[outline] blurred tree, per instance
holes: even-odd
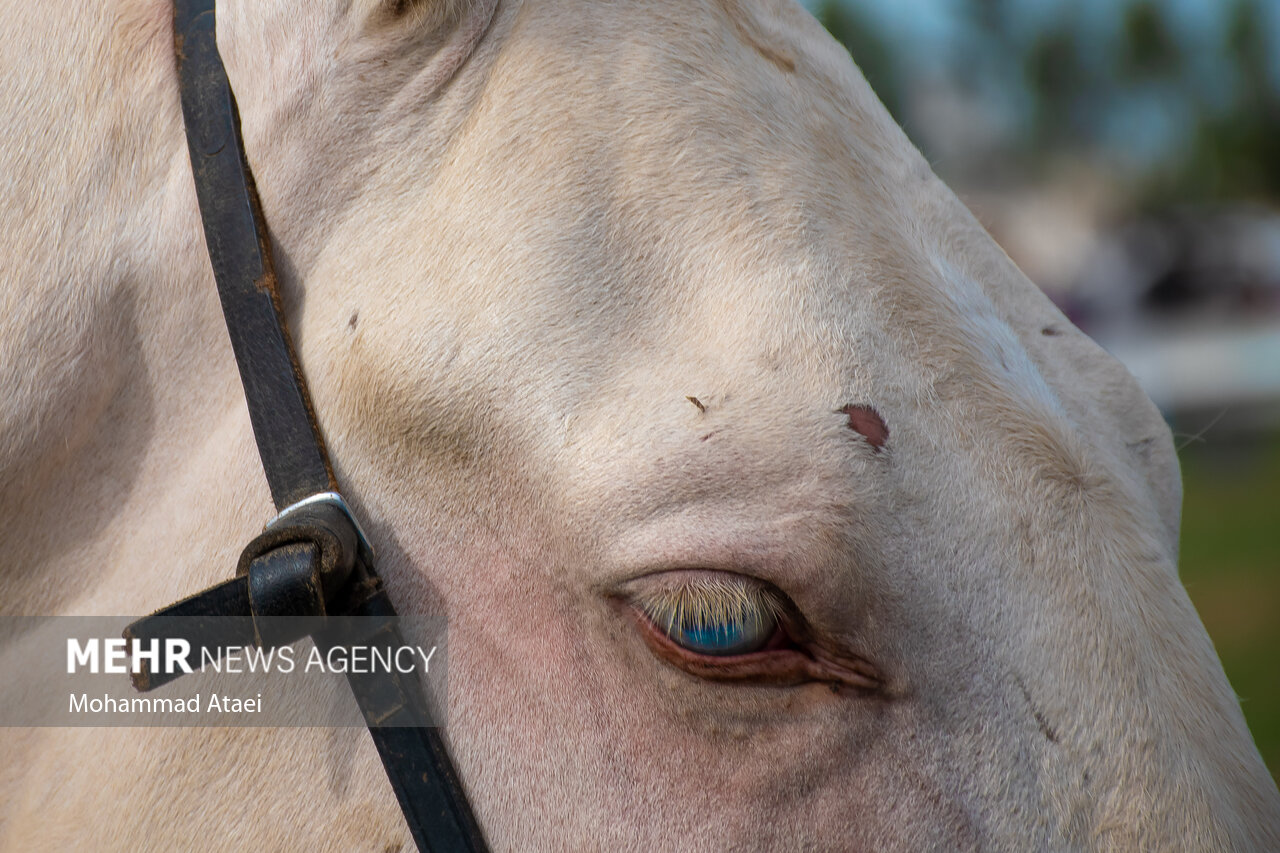
[[[1045,31],[1036,38],[1024,55],[1024,72],[1032,97],[1032,112],[1028,142],[1032,151],[1040,153],[1065,146],[1082,147],[1091,141],[1086,107],[1096,96],[1096,83],[1081,67],[1078,39],[1075,30],[1066,27]]]
[[[1123,39],[1120,50],[1119,69],[1123,79],[1134,80],[1151,79],[1162,80],[1179,75],[1182,70],[1182,56],[1180,47],[1171,33],[1165,20],[1155,3],[1150,0],[1142,0],[1125,9],[1122,20]]]
[[[957,49],[947,51],[922,71],[908,30],[892,35],[877,25],[877,0],[821,0],[815,4],[819,19],[847,48],[885,104],[932,160],[942,141],[931,137],[954,129],[914,123],[909,97],[919,90],[917,77],[932,73],[964,97],[980,99],[1003,87],[1007,103],[1022,103],[1022,113],[985,156],[1010,172],[1037,172],[1064,156],[1092,159],[1129,185],[1139,207],[1153,208],[1174,201],[1280,200],[1280,82],[1269,70],[1271,43],[1262,4],[1275,0],[1234,0],[1223,8],[1225,37],[1218,43],[1207,37],[1188,38],[1172,25],[1170,6],[1161,0],[1121,0],[1114,8],[1119,23],[1115,38],[1103,38],[1097,15],[1065,0],[1049,4],[1035,27],[1018,26],[1018,17],[1031,5],[1023,0],[960,0],[961,25],[954,34]],[[1234,79],[1234,96],[1228,98],[1195,78],[1208,70]]]
[[[1238,199],[1259,202],[1280,200],[1280,92],[1268,69],[1268,50],[1259,0],[1236,0],[1230,13],[1225,50],[1232,63],[1236,81],[1234,96],[1225,110],[1206,103],[1200,110],[1187,155],[1156,175],[1149,188],[1148,201],[1152,206],[1174,199],[1215,202]]]
[[[827,0],[822,0],[815,12],[817,18],[830,33],[845,46],[873,89],[896,120],[901,124],[903,120],[901,112],[904,86],[903,70],[895,66],[894,53],[889,41],[871,16],[865,13],[860,4]]]

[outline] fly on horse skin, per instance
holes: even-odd
[[[1168,427],[1125,369],[1078,330],[1019,272],[901,133],[842,48],[791,0],[217,0],[215,38],[236,102],[285,318],[338,484],[378,555],[378,572],[398,612],[440,614],[448,623],[447,750],[485,842],[492,850],[1280,850],[1280,798],[1176,569],[1181,485]],[[275,513],[217,294],[185,137],[170,0],[8,2],[0,26],[0,150],[5,166],[0,257],[0,614],[142,616],[233,577],[241,549]],[[368,733],[360,728],[45,728],[9,729],[0,748],[0,848],[16,850],[410,850],[415,842]]]

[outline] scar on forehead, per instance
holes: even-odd
[[[848,427],[864,436],[874,449],[878,453],[887,441],[889,430],[883,419],[873,407],[863,404],[848,404],[837,411],[846,415],[848,419]]]
[[[796,68],[796,59],[790,52],[784,49],[772,47],[764,42],[760,28],[754,20],[750,20],[751,13],[741,7],[741,0],[719,0],[719,4],[728,16],[740,38],[748,45],[783,71],[791,74]]]

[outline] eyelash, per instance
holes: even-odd
[[[691,580],[677,587],[653,593],[637,603],[645,615],[672,642],[691,653],[711,657],[727,657],[751,654],[765,649],[779,633],[783,607],[777,596],[765,588],[742,580],[714,577]]]

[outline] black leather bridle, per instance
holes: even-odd
[[[286,325],[261,209],[244,153],[236,105],[216,46],[214,0],[175,0],[174,37],[186,133],[207,245],[263,468],[279,515],[243,550],[235,577],[130,624],[124,636],[144,641],[183,637],[197,650],[253,645],[268,648],[291,643],[309,634],[319,648],[333,648],[345,640],[342,617],[361,617],[362,641],[387,646],[402,645],[394,608],[374,567],[374,553],[337,486]],[[417,846],[424,851],[483,851],[488,849],[414,673],[391,671],[346,674]],[[178,676],[150,669],[144,660],[133,682],[138,689],[149,690]],[[368,623],[378,626],[372,639]]]

